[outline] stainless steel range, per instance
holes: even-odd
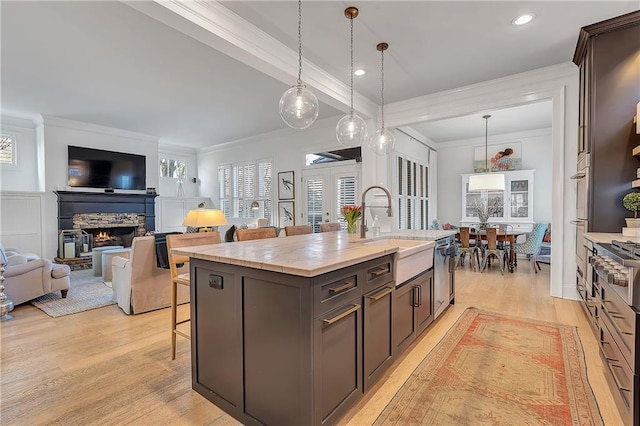
[[[607,380],[624,422],[636,426],[640,425],[640,251],[640,244],[613,240],[611,244],[597,243],[593,245],[593,254],[589,259],[592,284],[591,293],[592,316],[596,325],[595,331],[600,343],[600,353],[608,371]]]
[[[613,240],[611,244],[601,243],[594,244],[594,248],[596,253],[590,260],[592,266],[600,281],[604,281],[611,285],[613,290],[629,305],[634,307],[640,310],[640,244]]]

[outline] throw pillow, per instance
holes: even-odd
[[[236,227],[237,226],[233,225],[226,231],[225,236],[225,242],[233,242],[236,229]]]

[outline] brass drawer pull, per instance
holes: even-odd
[[[620,369],[622,369],[622,367],[608,363],[611,368],[612,377],[615,383],[618,388],[619,389],[626,392],[631,392],[631,390],[623,386],[617,376],[613,371],[613,367]]]
[[[338,293],[355,287],[354,283],[350,281],[348,281],[343,284],[336,287],[330,288],[329,287],[329,292],[332,293]]]
[[[393,292],[393,287],[387,287],[378,293],[370,296],[368,296],[368,299],[372,301],[377,301]]]
[[[332,318],[327,319],[323,319],[323,321],[326,325],[330,325],[346,317],[360,309],[360,305],[356,304],[354,304],[351,308],[344,312],[339,314]]]
[[[372,271],[369,273],[375,277],[379,276],[388,272],[390,270],[386,267],[382,267],[382,268]]]

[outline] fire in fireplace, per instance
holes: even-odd
[[[115,227],[111,228],[84,229],[93,236],[93,248],[113,245],[121,245],[125,247],[130,247],[133,239],[136,233],[136,229],[133,227]]]

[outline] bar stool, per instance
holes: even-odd
[[[313,233],[313,229],[311,225],[299,225],[295,226],[285,226],[285,232],[286,236],[309,234]]]
[[[341,226],[339,222],[325,222],[320,224],[320,232],[332,232],[339,231],[341,230]]]
[[[175,361],[176,345],[176,335],[190,339],[190,335],[177,329],[177,326],[190,321],[190,317],[178,321],[177,316],[177,285],[181,285],[190,286],[190,273],[178,274],[178,264],[189,264],[190,257],[174,254],[172,253],[172,249],[186,247],[216,244],[221,242],[220,234],[214,231],[209,232],[184,234],[171,234],[166,236],[167,249],[171,275],[171,359]]]

